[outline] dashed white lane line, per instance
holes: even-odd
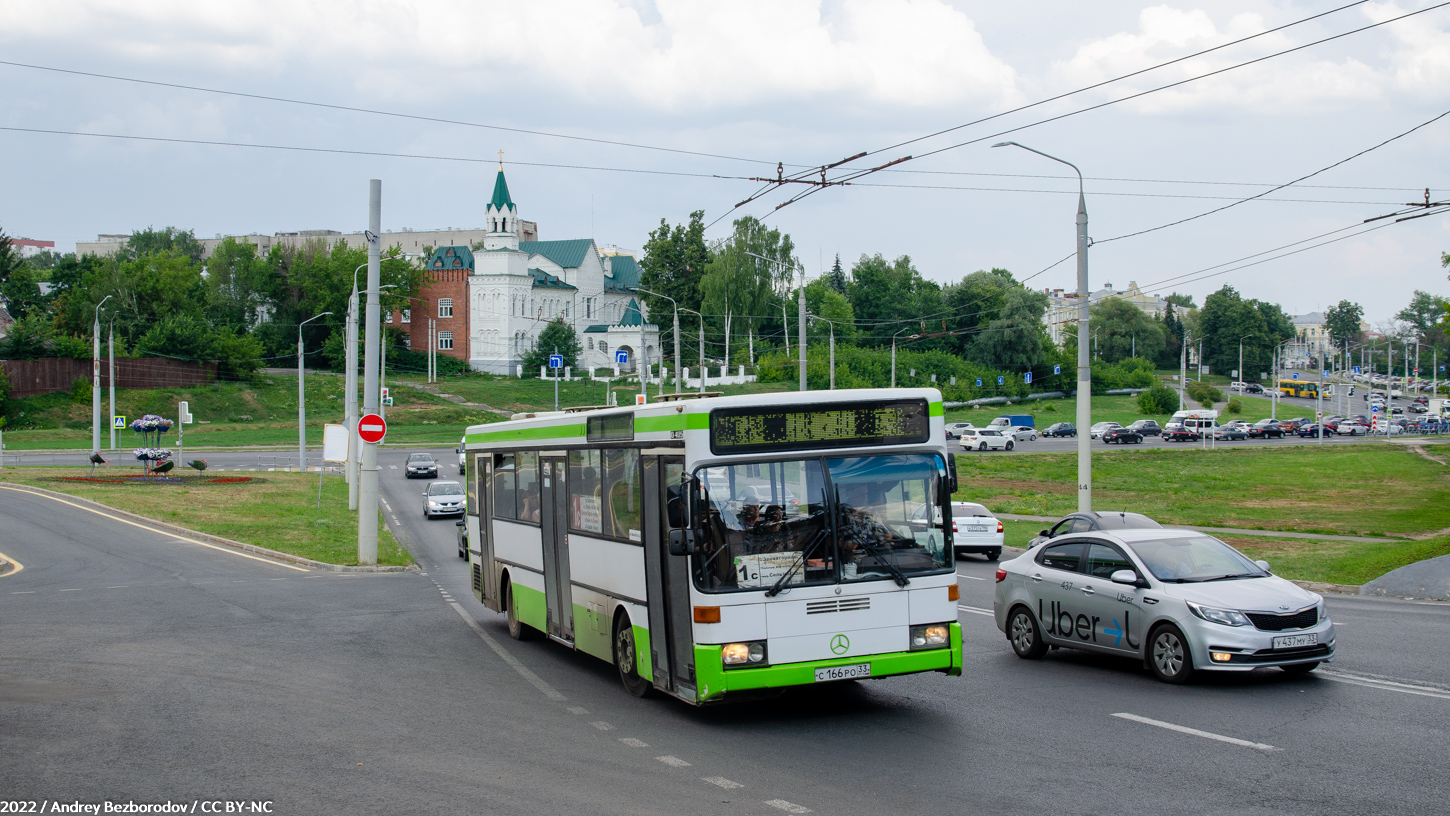
[[[57,591],[61,592],[82,591],[81,588],[70,588],[66,589],[61,589]]]
[[[727,790],[743,788],[743,784],[733,781],[723,777],[706,777],[701,780]]]
[[[785,800],[777,799],[763,802],[770,806],[792,814],[799,814],[812,813],[811,809],[805,807]]]
[[[1450,700],[1450,692],[1445,688],[1416,683],[1401,682],[1378,677],[1349,673],[1338,670],[1321,670],[1317,675],[1322,679],[1365,687],[1434,698]]]
[[[959,610],[979,615],[990,616],[994,616],[995,614],[992,610],[962,605],[958,605]]]
[[[1149,725],[1177,732],[1263,751],[1277,751],[1282,750],[1270,745],[1226,736],[1129,713],[1113,713],[1114,717]]]
[[[957,573],[957,577],[965,579],[984,581],[988,580],[981,577],[964,574],[960,573]]]
[[[110,586],[106,587],[107,589],[122,588],[129,588],[129,586],[127,585],[119,585],[115,586]]]
[[[613,730],[613,726],[607,722],[603,721],[593,721],[588,724],[601,731],[606,731]]]
[[[650,747],[649,744],[642,741],[636,738],[628,737],[630,738],[619,738],[619,742],[630,747],[643,748]]]
[[[9,594],[35,594],[36,591],[14,591]]]
[[[475,632],[500,658],[549,699],[553,701],[563,701],[568,699],[532,671],[525,666],[491,636],[456,602],[449,602],[449,604]]]
[[[672,767],[689,767],[691,763],[673,756],[665,755],[667,756],[662,756],[656,757],[657,760]]]
[[[587,709],[577,706],[572,706],[567,708],[568,712],[578,715],[586,715],[589,713]]]

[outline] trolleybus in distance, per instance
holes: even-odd
[[[774,695],[786,687],[932,671],[960,675],[962,655],[949,500],[955,485],[955,463],[945,444],[941,393],[935,389],[877,389],[686,399],[631,406],[518,415],[513,421],[469,427],[466,438],[468,484],[467,551],[474,595],[490,610],[505,612],[512,637],[542,636],[615,664],[626,690],[639,697],[656,690],[696,705]]]

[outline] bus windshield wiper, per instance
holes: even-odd
[[[800,566],[804,565],[808,556],[814,549],[821,538],[826,532],[824,526],[812,539],[810,543],[800,551],[800,559],[796,560],[787,572],[780,577],[770,589],[766,591],[765,597],[773,597],[778,594]]]
[[[876,557],[883,567],[892,575],[894,580],[899,586],[903,587],[907,586],[910,582],[909,578],[895,565],[889,561],[874,545],[862,541],[857,543],[875,557]]]

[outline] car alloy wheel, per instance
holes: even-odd
[[[987,444],[985,441],[981,441],[979,447],[979,451],[983,451],[983,452],[987,450]]]
[[[1014,444],[1012,441],[1008,441],[1005,446],[1006,450],[1010,451],[1014,449]]]
[[[1035,619],[1028,609],[1019,606],[1013,610],[1008,627],[1008,637],[1014,651],[1021,659],[1039,659],[1047,652],[1047,645],[1042,639]]]
[[[1193,672],[1192,663],[1187,644],[1180,631],[1171,625],[1166,625],[1156,631],[1151,640],[1148,654],[1149,667],[1158,679],[1168,683],[1179,684],[1186,682]]]

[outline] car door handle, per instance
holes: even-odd
[[[1095,590],[1090,586],[1084,586],[1081,591],[1086,595],[1093,595]]]
[[[1041,582],[1043,579],[1041,574],[1035,574],[1030,577],[1035,582]]]

